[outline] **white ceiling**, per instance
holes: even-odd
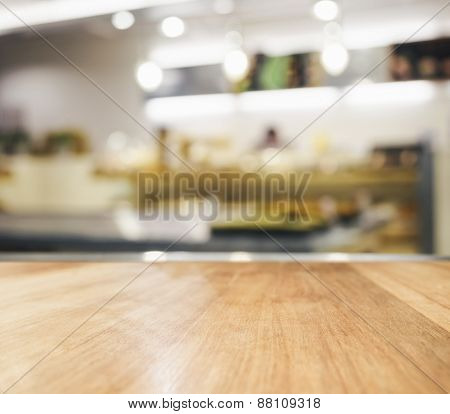
[[[233,16],[224,22],[222,16],[214,15],[211,5],[212,1],[207,0],[154,8],[144,12],[151,21],[158,22],[161,18],[175,13],[184,18],[188,29],[186,35],[178,39],[166,39],[159,37],[155,43],[150,57],[166,67],[184,66],[189,62],[189,56],[210,56],[210,63],[220,62],[223,56],[224,36],[227,30],[236,29],[244,35],[244,48],[251,52],[261,51],[270,55],[278,55],[304,51],[321,50],[324,40],[323,31],[325,23],[314,18],[311,8],[313,0],[239,0]],[[400,43],[407,39],[445,4],[446,0],[340,0],[343,7],[339,20],[343,28],[342,37],[344,44],[351,49],[374,47]],[[410,41],[424,40],[439,37],[450,36],[450,6],[418,32]],[[203,49],[209,53],[199,53]]]
[[[214,0],[0,0],[0,31],[19,29],[23,24],[16,17],[11,15],[13,11],[29,24],[42,24],[83,18],[108,14],[124,9],[133,10],[139,10],[149,8],[144,14],[151,20],[156,20],[167,15],[176,14],[186,18],[204,17],[214,15]],[[237,18],[255,20],[312,17],[311,9],[314,0],[234,0],[235,8],[233,16]],[[416,9],[421,9],[425,4],[428,8],[436,10],[447,2],[442,0],[337,0],[341,5],[343,18],[346,14],[363,13],[367,14],[375,10],[384,10],[388,15],[391,9],[401,8],[408,16],[414,15]],[[2,7],[2,3],[12,10],[10,11]]]
[[[23,30],[27,25],[31,26],[36,25],[48,24],[110,14],[120,10],[136,10],[175,3],[183,3],[191,0],[32,0],[0,0],[0,33],[5,33],[16,30]]]
[[[223,54],[224,34],[233,29],[241,31],[245,40],[244,47],[250,51],[258,50],[270,54],[280,54],[298,51],[320,50],[323,45],[323,23],[314,18],[311,11],[313,0],[235,0],[235,10],[231,15],[223,16],[214,12],[213,4],[215,0],[0,0],[0,29],[0,33],[29,30],[25,25],[1,5],[3,2],[30,25],[38,25],[41,32],[46,30],[76,32],[103,33],[110,37],[127,36],[134,33],[142,38],[153,55],[157,55],[163,66],[177,66],[187,64],[184,57],[203,55],[198,51],[205,47],[212,60],[220,60]],[[362,48],[387,45],[402,42],[413,33],[441,7],[446,4],[447,0],[340,0],[342,11],[339,20],[343,28],[343,40],[348,48]],[[411,41],[450,36],[450,7],[447,8],[416,34]],[[166,39],[159,34],[157,24],[164,17],[177,14],[186,21],[187,33],[179,39]],[[109,18],[104,16],[125,8],[135,10],[137,21],[133,28],[125,32],[114,31]]]

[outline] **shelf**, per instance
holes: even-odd
[[[154,122],[168,122],[208,116],[230,116],[243,113],[294,112],[305,110],[326,108],[334,103],[343,96],[342,103],[351,106],[370,105],[374,106],[423,104],[436,98],[441,90],[449,96],[449,81],[436,81],[417,80],[413,81],[376,83],[363,82],[349,91],[351,86],[341,88],[337,87],[313,87],[278,90],[253,91],[236,94],[229,93],[167,97],[148,99],[145,110],[147,117]]]

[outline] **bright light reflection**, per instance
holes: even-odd
[[[139,66],[136,74],[139,85],[145,90],[150,92],[155,90],[159,87],[162,82],[163,78],[163,73],[160,67],[153,62],[149,61],[144,63]]]
[[[313,88],[305,88],[289,90],[265,91],[263,98],[260,92],[250,92],[244,93],[239,96],[239,109],[245,112],[280,111],[293,110],[322,107],[332,103],[338,96],[338,89],[331,87],[317,87]]]
[[[121,11],[112,15],[111,22],[112,20],[112,24],[116,29],[121,30],[125,30],[129,28],[134,24],[135,20],[135,18],[133,14],[128,11]]]
[[[334,41],[325,45],[325,46],[321,54],[321,62],[326,72],[333,76],[337,76],[343,73],[347,67],[349,62],[349,54],[345,47],[339,42]]]
[[[213,116],[226,116],[237,112],[248,113],[307,110],[317,110],[317,108],[324,108],[334,103],[345,91],[334,87],[317,87],[313,88],[303,88],[288,90],[246,92],[236,96],[231,94],[218,94],[172,97],[150,99],[146,104],[146,113],[150,120],[157,122],[167,122],[196,117]],[[344,98],[344,102],[349,105],[354,105],[403,104],[415,104],[427,102],[435,97],[436,89],[432,82],[426,81],[418,81],[379,83],[373,83],[369,80],[358,85]]]
[[[394,82],[378,84],[377,83],[361,84],[354,88],[345,98],[345,103],[353,105],[364,105],[397,104],[408,105],[426,103],[435,97],[436,93],[436,89],[432,82],[428,81],[409,81],[405,82]]]
[[[247,72],[249,67],[249,63],[247,55],[243,51],[239,49],[235,49],[227,53],[224,60],[223,67],[225,75],[229,81],[235,82],[243,79]]]
[[[143,253],[143,261],[146,262],[151,262],[158,261],[158,262],[167,260],[167,254],[161,251],[148,251]]]
[[[164,19],[161,24],[161,30],[163,34],[167,37],[171,38],[175,38],[180,36],[184,33],[185,29],[185,25],[183,21],[179,17],[173,16]]]
[[[252,260],[250,254],[246,252],[232,252],[230,255],[230,261],[235,262],[249,262]]]
[[[233,96],[226,94],[213,94],[209,95],[201,95],[158,98],[152,99],[147,102],[145,110],[149,119],[159,122],[163,122],[170,121],[176,118],[181,119],[187,118],[229,114],[233,112],[235,108]]]
[[[313,9],[314,15],[319,19],[323,21],[329,21],[334,20],[337,16],[339,12],[339,8],[338,4],[334,1],[330,0],[320,0],[314,4]]]

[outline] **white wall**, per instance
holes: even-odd
[[[8,56],[0,62],[0,108],[18,108],[22,110],[25,127],[36,137],[52,129],[74,127],[83,129],[91,138],[95,149],[102,149],[109,134],[114,131],[120,130],[137,139],[149,141],[148,133],[106,97],[84,77],[39,39],[25,38],[18,44],[6,44],[2,50],[2,56]],[[139,61],[135,44],[130,45],[128,39],[124,38],[120,41],[110,41],[92,36],[83,36],[73,39],[62,36],[50,39],[57,47],[97,84],[105,90],[123,107],[147,127],[148,123],[143,116],[142,93],[136,84],[134,74],[136,62]]]

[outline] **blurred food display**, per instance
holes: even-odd
[[[447,11],[435,16],[431,25],[411,36],[439,6],[438,1],[335,2],[333,15],[314,6],[318,2],[302,0],[183,1],[130,4],[112,1],[107,8],[74,16],[56,13],[66,0],[11,2],[41,35],[6,19],[7,10],[0,10],[0,96],[0,250],[164,250],[193,221],[198,229],[175,247],[182,250],[228,251],[276,251],[281,249],[263,233],[275,234],[290,251],[421,253],[450,254],[450,122],[450,15]],[[180,220],[175,215],[147,217],[148,188],[143,176],[159,176],[153,184],[163,195],[151,205],[162,210],[193,208],[191,220]],[[214,195],[215,217],[204,220],[198,210],[213,202],[201,183],[207,175],[228,177],[217,183]],[[177,174],[191,174],[189,198]],[[245,188],[247,174],[259,174],[252,192]],[[305,180],[300,196],[292,185],[292,180]],[[278,177],[276,194],[269,191],[273,173]]]

